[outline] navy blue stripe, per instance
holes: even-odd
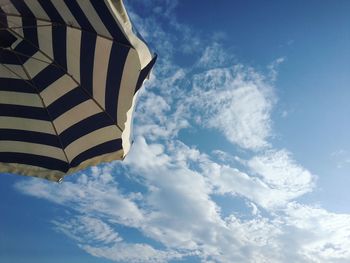
[[[89,97],[79,88],[75,88],[58,99],[47,107],[49,113],[52,118],[55,119],[67,111],[79,104],[89,99]]]
[[[12,3],[21,15],[22,16],[22,20],[24,37],[27,41],[28,40],[36,46],[38,46],[38,42],[37,31],[36,27],[37,25],[34,14],[31,11],[25,3],[24,1],[12,0],[11,1]]]
[[[34,14],[31,11],[28,7],[23,0],[17,1],[19,0],[11,0],[12,3],[20,14],[21,14],[22,17],[28,17],[35,18]]]
[[[36,166],[58,171],[67,172],[69,168],[69,167],[68,163],[58,159],[52,158],[45,156],[41,156],[30,154],[21,153],[5,152],[0,152],[0,162],[9,163],[16,163]]]
[[[61,145],[56,135],[49,134],[45,133],[30,131],[23,130],[7,129],[0,129],[0,141],[3,140],[18,141],[34,143],[48,145],[56,147],[61,148]]]
[[[96,35],[83,31],[82,34],[81,42],[80,59],[80,71],[81,85],[91,96],[93,93],[93,76],[94,58],[96,43]]]
[[[0,47],[2,47],[6,48],[11,46],[17,39],[15,36],[8,31],[6,30],[0,30]]]
[[[124,66],[130,49],[127,47],[123,46],[113,43],[110,55],[109,61],[107,78],[106,82],[105,105],[106,112],[112,117],[115,122],[117,118],[117,105],[120,85],[123,73]]]
[[[77,166],[84,161],[94,157],[109,153],[115,152],[121,149],[122,149],[122,141],[121,139],[118,139],[110,141],[107,142],[94,147],[80,154],[72,160],[71,165],[71,167],[75,167]]]
[[[22,17],[23,29],[23,34],[26,41],[30,41],[34,46],[38,47],[39,43],[38,40],[37,25],[36,20],[25,18]]]
[[[56,22],[63,24],[65,24],[65,22],[63,18],[61,17],[59,13],[54,6],[51,1],[45,0],[38,0],[38,1],[46,13],[49,17],[51,21]]]
[[[67,41],[66,40],[67,36],[66,31],[66,27],[64,26],[53,26],[52,29],[52,41],[53,47],[54,59],[59,65],[65,69],[67,69],[67,56],[66,49],[67,49],[66,45]]]
[[[94,131],[107,126],[113,125],[113,123],[110,118],[107,117],[105,113],[100,113],[89,117],[78,123],[77,123],[66,130],[62,133],[61,132],[60,137],[63,147],[67,146],[71,143],[81,137]]]
[[[156,61],[157,57],[157,55],[156,54],[145,68],[141,70],[137,83],[135,91],[135,93],[140,89],[143,83],[146,78],[150,73]]]
[[[0,116],[17,117],[27,118],[32,119],[45,120],[49,121],[50,120],[48,115],[45,109],[37,107],[21,106],[18,105],[0,104]]]
[[[3,30],[6,28],[8,28],[7,17],[6,15],[1,12],[3,12],[1,8],[0,10],[0,47],[10,47],[17,39],[14,35],[7,30]],[[1,54],[0,57],[1,59]]]
[[[75,1],[77,0],[66,0],[64,1],[71,12],[75,18],[77,22],[78,22],[82,29],[87,30],[87,31],[96,33],[95,29],[92,26],[86,17],[84,13],[77,2]]]
[[[43,70],[35,76],[32,80],[32,81],[37,89],[38,89],[38,93],[42,91],[54,82],[60,78],[65,74],[63,71],[53,64],[52,64],[50,65],[49,65]]]
[[[21,58],[20,59],[22,64],[24,63],[32,56],[38,51],[38,38],[36,24],[36,20],[31,18],[22,18],[23,26],[34,27],[32,28],[24,28],[23,30],[24,36],[23,36],[25,40],[23,40],[18,44],[14,50],[18,53],[20,53],[16,55]],[[6,60],[10,60],[11,64],[17,64],[14,60],[14,56],[12,56],[12,58],[7,57]],[[11,33],[15,39],[12,40],[16,41],[15,40],[20,37],[16,35]]]
[[[100,18],[111,35],[117,42],[130,46],[131,46],[131,44],[127,39],[113,17],[113,16],[103,0],[92,0],[91,2],[94,7]]]
[[[25,40],[22,40],[16,47],[14,50],[15,51],[18,53],[23,54],[23,56],[21,55],[17,55],[19,56],[22,63],[23,64],[38,51],[38,48],[33,45]]]
[[[4,29],[8,28],[7,16],[1,8],[0,6],[0,29]]]
[[[16,37],[15,37],[7,30],[3,30],[7,28],[8,28],[7,18],[6,15],[3,14],[1,8],[0,10],[0,47],[8,47],[12,45],[12,43],[16,41]]]
[[[30,83],[21,79],[4,78],[0,78],[0,90],[5,91],[10,91],[28,93],[36,93],[36,91],[30,84]]]
[[[1,8],[1,5],[0,8],[0,28],[6,28],[8,27],[7,16]]]
[[[16,55],[15,53],[10,50],[6,49],[0,49],[0,63],[3,64],[22,65],[22,60],[26,60],[27,58],[19,54]],[[0,47],[2,47],[6,46],[6,42],[5,44],[2,40],[3,35],[1,30],[0,33]],[[9,45],[10,46],[12,43]]]
[[[16,46],[15,51],[19,53],[26,55],[20,58],[23,60],[23,63],[27,60],[34,54],[38,51],[38,42],[37,25],[36,20],[34,16],[29,9],[24,3],[19,1],[15,1],[16,5],[15,6],[20,9],[23,13],[27,15],[26,17],[22,17],[23,31],[23,36],[25,40],[24,40]],[[0,19],[6,19],[6,16],[4,16],[0,15]],[[15,34],[12,35],[16,38],[20,37]],[[6,27],[8,26],[6,21]],[[28,41],[30,42],[32,43],[28,43]]]

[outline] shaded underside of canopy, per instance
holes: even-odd
[[[57,181],[67,174],[101,162],[122,159],[129,150],[130,130],[133,109],[138,90],[149,73],[155,61],[145,43],[134,34],[131,24],[123,5],[122,1],[102,0],[0,0],[0,171],[35,176]]]

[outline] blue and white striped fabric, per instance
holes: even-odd
[[[124,158],[130,147],[130,129],[135,98],[140,87],[154,65],[155,59],[144,42],[134,33],[129,19],[121,0],[0,0],[0,172],[21,174],[35,176],[57,181],[67,174],[101,162]]]

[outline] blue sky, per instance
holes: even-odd
[[[350,262],[350,196],[348,191],[350,166],[349,116],[350,112],[350,50],[350,3],[344,0],[274,1],[207,1],[125,0],[126,5],[137,28],[159,57],[154,71],[139,99],[134,122],[134,145],[126,160],[98,166],[67,177],[61,185],[38,179],[4,174],[0,175],[0,262],[12,263],[83,262],[103,263],[110,262],[332,262]]]

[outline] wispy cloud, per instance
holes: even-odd
[[[99,247],[87,245],[81,247],[93,256],[105,258],[115,261],[120,262],[125,262],[140,263],[145,262],[156,263],[167,262],[175,259],[179,259],[183,256],[177,252],[171,251],[161,251],[154,248],[146,244],[133,244],[121,243],[117,243],[112,246],[108,247]]]
[[[53,221],[56,230],[65,234],[78,242],[79,247],[80,247],[87,252],[97,257],[101,257],[115,261],[132,262],[165,262],[172,259],[175,259],[183,257],[179,253],[169,250],[164,250],[164,251],[156,249],[144,243],[126,243],[112,227],[99,219],[86,216],[77,216],[69,220]]]
[[[209,70],[193,76],[193,95],[189,100],[196,112],[200,117],[200,123],[208,127],[217,129],[223,133],[227,140],[245,149],[257,150],[269,146],[267,139],[271,134],[271,120],[270,113],[275,100],[275,97],[271,86],[265,81],[264,76],[258,73],[251,68],[240,65],[236,65],[229,68],[218,68]]]
[[[228,53],[224,48],[222,45],[217,42],[214,41],[212,44],[207,46],[198,60],[196,66],[200,68],[212,69],[213,68],[222,67],[226,65],[230,65],[231,64],[234,57],[232,53]]]
[[[112,165],[101,168],[92,168],[91,175],[83,174],[79,175],[76,181],[72,182],[67,182],[59,185],[51,184],[41,180],[23,181],[16,184],[16,188],[25,194],[29,194],[39,198],[43,198],[60,205],[71,208],[80,213],[87,213],[92,214],[97,213],[102,216],[113,218],[114,222],[131,226],[139,225],[143,218],[143,213],[137,206],[130,197],[124,195],[119,191],[117,183],[111,175],[113,166]]]
[[[340,169],[346,166],[350,165],[350,154],[347,150],[341,149],[333,152],[332,152],[330,156],[331,156],[332,161],[334,161],[336,165],[337,168]]]
[[[285,220],[285,231],[289,238],[289,245],[292,250],[295,250],[293,257],[297,255],[301,258],[300,262],[345,262],[349,261],[350,255],[349,249],[350,245],[349,237],[350,231],[350,215],[346,214],[338,214],[329,212],[319,207],[315,207],[294,203],[290,203],[285,210],[286,214],[283,220]]]
[[[96,218],[85,216],[79,215],[81,216],[76,216],[68,221],[64,220],[59,221],[54,219],[53,223],[56,227],[56,229],[64,233],[80,243],[91,244],[95,244],[106,245],[111,244],[122,241],[122,239],[109,225],[102,221]]]
[[[274,150],[270,150],[261,155],[255,156],[246,163],[247,165],[253,173],[258,175],[261,179],[273,189],[280,190],[291,198],[295,198],[311,191],[314,185],[315,176],[310,173],[309,171],[302,167],[293,160],[290,152],[283,150],[276,151]]]
[[[128,188],[117,183],[118,174],[116,170],[107,169],[116,176],[107,176],[107,171],[100,168],[94,168],[94,172],[80,175],[77,179],[59,185],[61,190],[54,190],[51,183],[35,180],[23,182],[17,185],[18,189],[31,195],[50,200],[56,195],[64,195],[73,202],[63,201],[58,202],[73,213],[72,217],[54,221],[55,228],[75,240],[81,248],[93,255],[123,262],[165,262],[190,255],[196,255],[204,261],[229,262],[235,261],[248,262],[318,262],[349,257],[344,251],[348,246],[345,240],[347,233],[348,215],[332,214],[323,209],[286,201],[283,190],[279,192],[263,183],[263,177],[259,178],[244,173],[233,167],[213,162],[209,156],[178,142],[167,149],[160,144],[148,143],[140,136],[136,141],[132,151],[124,164],[130,179],[142,184],[147,190],[139,194],[137,198],[131,198],[131,194],[121,196],[120,192],[127,192]],[[229,216],[223,216],[219,205],[213,201],[212,196],[217,194],[224,195],[233,190],[242,197],[250,199],[252,210],[249,218],[243,219],[234,215],[235,210],[229,211]],[[115,224],[133,227],[143,236],[162,244],[165,248],[156,248],[146,243],[127,243],[115,229]],[[124,221],[120,219],[120,201],[100,204],[102,192],[95,189],[103,189],[103,195],[114,200],[117,195],[134,208],[123,210]],[[248,165],[263,174],[266,170],[257,168],[256,161],[248,161]],[[143,217],[139,220],[125,220],[134,215],[135,208]],[[288,159],[288,165],[300,172],[305,171],[299,167],[295,167],[292,161]],[[66,194],[76,188],[82,189],[83,194]],[[279,177],[280,187],[285,187],[289,180],[280,182]],[[270,205],[282,201],[278,209]],[[196,169],[192,168],[192,164],[199,165]],[[115,163],[114,169],[119,169],[119,165]],[[324,251],[333,249],[329,255]],[[65,185],[70,185],[66,190],[62,190]],[[37,188],[38,184],[48,186]],[[274,157],[279,164],[280,158]],[[203,165],[207,172],[202,171]],[[102,178],[95,179],[103,174]]]

